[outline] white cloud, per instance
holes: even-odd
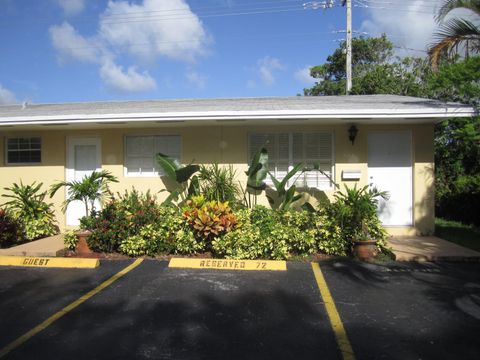
[[[434,19],[440,0],[435,2],[422,0],[405,1],[394,1],[384,5],[381,9],[367,8],[370,18],[362,22],[361,31],[368,32],[370,36],[378,36],[385,32],[395,46],[420,50],[426,50],[428,46],[433,40],[432,36],[437,27]],[[413,52],[406,50],[396,49],[397,54],[401,56],[407,55],[422,56],[426,56],[426,53],[418,52]]]
[[[59,5],[62,7],[66,16],[72,16],[80,13],[84,10],[85,6],[85,0],[58,0]]]
[[[285,68],[283,64],[281,63],[279,59],[268,56],[265,56],[257,61],[257,70],[261,80],[264,84],[268,86],[272,86],[276,81],[275,76],[275,72],[281,70]]]
[[[50,27],[49,31],[53,46],[58,51],[60,60],[63,60],[68,57],[81,61],[90,62],[97,62],[101,48],[96,43],[96,39],[86,39],[75,30],[68,22],[65,22],[61,25]]]
[[[127,55],[140,60],[156,60],[159,56],[181,61],[192,62],[199,56],[205,55],[209,44],[211,40],[199,18],[193,13],[185,0],[144,0],[139,4],[120,0],[116,1],[110,0],[99,21],[97,33],[91,37],[85,37],[67,22],[50,28],[50,35],[52,43],[59,55],[60,61],[64,61],[68,58],[85,62],[97,63],[100,68],[100,75],[102,79],[109,87],[122,92],[135,91],[144,91],[156,88],[156,82],[146,71],[139,72],[135,63],[126,70],[118,65],[118,59]],[[192,72],[188,80],[200,87],[205,86],[206,78]]]
[[[307,65],[302,68],[297,70],[294,74],[295,79],[301,83],[307,85],[311,85],[315,83],[315,81],[319,80],[312,77],[311,78],[310,71],[311,65]]]
[[[192,61],[199,55],[205,54],[209,38],[200,20],[191,10],[185,0],[145,0],[139,5],[123,1],[109,1],[107,8],[101,17],[99,33],[106,42],[116,48],[127,52],[135,56],[150,59],[160,56],[164,56],[174,59]]]
[[[5,88],[0,84],[0,105],[11,104],[16,103],[18,102],[13,92]]]
[[[197,72],[190,69],[186,72],[185,76],[188,82],[193,85],[199,89],[204,89],[206,86],[207,81],[207,77],[198,73],[199,72]]]
[[[156,89],[156,82],[147,72],[139,73],[135,66],[130,66],[126,72],[123,69],[123,67],[116,64],[112,61],[108,59],[105,59],[100,70],[100,75],[105,83],[116,91],[127,92],[141,92]]]

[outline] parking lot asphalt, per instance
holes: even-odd
[[[286,272],[229,271],[168,268],[168,261],[145,260],[138,266],[6,354],[5,359],[302,359],[338,359],[342,357],[310,264],[290,262]],[[480,264],[364,264],[344,259],[319,263],[348,336],[356,359],[477,359],[480,352]],[[90,270],[68,269],[48,269],[0,267],[0,350],[128,265],[133,261],[103,261],[100,268]]]
[[[357,359],[478,359],[480,355],[480,263],[394,263],[379,265],[347,261],[322,262],[322,268],[352,345]]]

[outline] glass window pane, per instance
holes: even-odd
[[[7,162],[12,164],[19,163],[37,163],[41,162],[41,137],[35,137],[33,138],[11,138],[7,139]]]

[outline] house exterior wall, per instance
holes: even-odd
[[[112,184],[111,189],[116,192],[134,187],[138,190],[156,192],[164,188],[162,181],[157,177],[129,177],[124,175],[124,140],[126,135],[180,135],[182,144],[182,163],[194,162],[202,164],[209,164],[215,162],[222,164],[232,164],[237,172],[238,178],[243,184],[246,177],[244,173],[247,168],[248,148],[248,133],[255,132],[327,131],[333,133],[335,162],[334,167],[335,180],[342,188],[344,182],[352,186],[356,181],[343,182],[341,175],[343,170],[362,170],[358,186],[368,185],[367,137],[369,132],[378,131],[409,130],[412,134],[413,207],[414,227],[392,227],[386,229],[393,235],[431,234],[434,230],[433,147],[433,125],[356,125],[359,131],[353,146],[348,139],[348,125],[315,126],[283,125],[271,126],[238,126],[234,125],[161,127],[122,129],[68,130],[16,131],[2,131],[0,138],[0,189],[10,186],[15,182],[23,181],[26,185],[34,181],[43,182],[45,189],[56,181],[65,179],[67,137],[80,137],[95,136],[101,138],[102,150],[102,168],[109,171],[119,179],[119,184]],[[9,137],[23,137],[40,136],[42,140],[42,163],[37,165],[18,166],[5,164],[5,139]],[[65,197],[65,191],[59,191],[52,200],[60,227],[64,227],[65,217],[61,209],[61,204]],[[325,195],[332,198],[334,190],[323,191]],[[163,198],[166,193],[160,193],[158,197]],[[267,204],[266,198],[262,203]]]

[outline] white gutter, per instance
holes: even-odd
[[[159,121],[195,121],[218,120],[235,120],[244,119],[248,120],[273,119],[355,119],[398,118],[431,118],[470,117],[475,115],[475,111],[471,106],[438,109],[434,108],[427,108],[419,111],[415,110],[408,111],[402,110],[351,110],[347,111],[341,110],[293,110],[259,111],[217,111],[195,112],[174,112],[101,114],[84,114],[39,116],[26,116],[0,117],[0,125],[39,125],[61,123],[100,123],[117,122],[121,120],[132,122]]]

